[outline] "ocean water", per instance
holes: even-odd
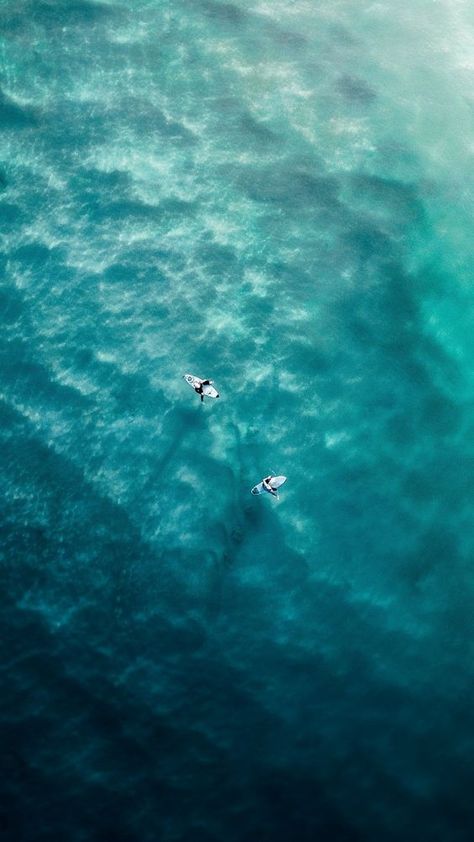
[[[0,125],[1,349],[1,779],[0,838],[20,842],[402,842],[466,842],[474,836],[473,573],[474,388],[473,249],[474,12],[468,1],[274,0],[2,0]],[[202,404],[181,378],[185,371],[214,379],[222,398]],[[289,476],[278,501],[248,493],[270,471]]]

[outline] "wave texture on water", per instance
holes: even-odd
[[[0,414],[2,501],[2,795],[0,837],[17,841],[178,842],[311,840],[468,842],[472,837],[472,571],[472,312],[471,13],[466,2],[415,3],[394,15],[392,5],[203,0],[117,2],[110,0],[5,0],[0,16],[2,38],[0,212],[2,235]],[[180,377],[186,371],[216,380],[222,399],[202,405]],[[289,476],[279,501],[250,497],[249,489],[269,471]]]

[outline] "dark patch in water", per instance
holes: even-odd
[[[76,187],[83,193],[89,194],[91,191],[96,192],[102,190],[108,193],[113,190],[121,191],[127,193],[130,187],[131,181],[130,176],[127,171],[119,170],[106,171],[93,168],[78,168],[74,174],[72,186]]]
[[[275,839],[274,830],[269,830],[270,826],[277,824],[279,840],[296,839],[300,842],[314,842],[319,839],[328,842],[362,842],[362,838],[356,830],[339,815],[335,809],[331,809],[326,786],[318,781],[313,770],[307,769],[294,770],[290,773],[274,767],[265,769],[261,783],[257,784],[257,791],[261,807],[262,823],[256,831],[256,837],[263,842],[271,842]],[[314,746],[314,751],[318,752],[318,747]],[[267,822],[263,822],[266,813]]]
[[[401,568],[401,574],[415,587],[421,586],[427,578],[439,575],[443,578],[453,575],[458,575],[458,569],[460,561],[458,544],[456,536],[443,526],[432,526],[421,538],[416,551],[407,558]],[[413,478],[407,482],[406,491],[416,499],[413,493]],[[432,484],[434,479],[426,477]],[[431,488],[436,498],[435,489]]]
[[[57,251],[57,249],[52,249],[40,242],[31,242],[20,247],[11,253],[10,257],[23,263],[28,265],[32,265],[36,264],[38,266],[49,261]]]
[[[241,25],[245,19],[246,15],[239,7],[234,4],[226,2],[215,2],[215,0],[201,0],[199,4],[207,16],[219,22],[234,25]]]
[[[158,131],[161,136],[171,141],[178,141],[184,144],[190,145],[196,142],[194,134],[181,123],[173,118],[168,117],[161,111],[148,105],[146,121],[149,122],[150,129]],[[143,130],[143,119],[141,116],[140,123]]]
[[[32,16],[36,22],[49,26],[61,26],[73,23],[88,25],[106,21],[117,15],[117,7],[104,3],[85,0],[55,0],[51,3],[46,0],[36,0],[32,5]]]
[[[17,322],[23,314],[24,306],[23,300],[21,294],[14,288],[10,286],[0,286],[0,319],[3,325],[9,324]]]
[[[356,174],[351,180],[356,200],[360,197],[364,197],[376,213],[378,206],[382,206],[390,214],[391,220],[400,220],[405,224],[422,224],[425,217],[424,208],[416,185],[381,177]]]
[[[223,270],[227,272],[233,270],[237,261],[237,256],[232,247],[218,244],[211,241],[202,245],[199,249],[199,257],[206,267],[206,271],[215,273],[217,276],[222,274]]]
[[[337,83],[337,88],[344,98],[351,102],[356,102],[367,105],[373,102],[376,98],[376,94],[363,79],[347,75],[341,77]]]
[[[429,430],[434,437],[454,435],[459,429],[461,419],[459,406],[447,397],[438,391],[432,390],[432,392],[425,397],[421,406],[421,415],[420,419],[423,429]]]
[[[335,210],[340,206],[338,197],[339,187],[339,179],[329,176],[317,175],[305,169],[288,165],[284,168],[272,166],[261,170],[243,168],[237,169],[237,180],[242,189],[256,202],[276,204],[286,208],[296,208],[311,212],[316,209]]]
[[[127,201],[117,201],[104,206],[96,211],[96,216],[106,218],[117,220],[121,220],[130,218],[157,220],[161,215],[159,207],[131,199]]]
[[[335,43],[341,44],[345,46],[353,46],[357,43],[355,39],[347,27],[341,25],[341,24],[336,23],[334,24],[330,24],[328,28],[328,32],[332,38]]]
[[[276,138],[275,134],[263,123],[254,119],[249,113],[242,115],[241,124],[244,133],[252,135],[262,142],[267,143],[275,140]]]
[[[299,33],[278,29],[274,29],[273,32],[274,41],[286,49],[291,50],[300,51],[308,45],[308,39]]]
[[[4,226],[18,224],[24,216],[22,210],[16,205],[5,202],[0,202],[0,221]]]
[[[159,207],[163,212],[175,215],[193,216],[198,207],[197,203],[193,201],[186,201],[182,199],[174,197],[166,198],[160,201]]]
[[[4,129],[10,127],[14,129],[25,129],[37,126],[39,121],[39,116],[38,111],[30,107],[23,107],[18,105],[5,94],[0,91],[0,121]]]

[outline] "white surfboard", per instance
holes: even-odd
[[[270,484],[273,490],[277,491],[276,490],[285,483],[287,478],[286,476],[281,475],[272,477]],[[271,493],[264,487],[263,482],[260,482],[251,489],[251,493],[254,495],[258,495],[262,493]]]
[[[193,389],[198,386],[202,383],[202,379],[196,376],[190,374],[186,374],[182,376],[185,380]],[[213,385],[207,384],[203,386],[203,394],[208,397],[214,398],[218,398],[219,394]]]

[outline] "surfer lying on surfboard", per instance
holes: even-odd
[[[200,394],[201,398],[201,402],[205,401],[204,400],[204,397],[203,386],[208,385],[212,385],[213,381],[208,379],[203,379],[199,384],[194,386],[196,393]]]
[[[213,385],[213,381],[209,379],[202,379],[194,375],[186,374],[183,377],[189,385],[193,388],[195,392],[201,396],[201,403],[204,399],[204,397],[217,398],[219,397],[219,393]]]
[[[250,490],[253,495],[263,494],[266,492],[271,494],[278,499],[279,496],[277,491],[286,481],[287,477],[282,475],[276,476],[272,474],[266,477]]]
[[[273,477],[274,476],[270,475],[269,476],[263,479],[262,482],[264,489],[275,496],[279,496],[278,495],[276,491],[271,485],[271,481]]]

